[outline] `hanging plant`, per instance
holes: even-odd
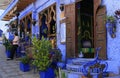
[[[114,22],[115,21],[115,17],[113,16],[106,16],[106,21],[109,22]]]
[[[112,38],[115,38],[116,36],[115,32],[116,34],[116,18],[113,16],[108,16],[106,17],[106,21],[108,28],[108,30]]]

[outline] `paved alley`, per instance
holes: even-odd
[[[28,72],[24,72],[20,71],[19,66],[19,61],[17,60],[16,59],[7,61],[6,58],[5,51],[5,47],[4,46],[0,44],[0,78],[39,78],[39,76],[38,72],[36,73],[35,74],[33,70],[32,70]]]

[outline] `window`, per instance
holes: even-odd
[[[55,42],[55,44],[53,44],[55,47],[56,43],[56,30],[57,30],[56,27],[57,27],[56,24],[56,4],[54,4],[50,6],[39,13],[39,18],[40,32],[40,38],[41,40],[42,36],[49,39],[49,40],[53,40],[51,41]]]
[[[20,20],[20,37],[24,38],[27,33],[29,32],[30,35],[31,33],[32,21],[32,13],[30,13],[28,14]]]

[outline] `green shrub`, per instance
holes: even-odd
[[[44,71],[49,67],[51,63],[51,59],[49,57],[49,52],[52,47],[52,45],[50,41],[45,39],[46,38],[41,37],[43,38],[40,40],[35,37],[32,39],[33,49],[32,48],[33,52],[32,50],[33,54],[33,57],[34,59],[32,63],[34,64],[32,65],[34,65],[39,69],[37,70]]]
[[[11,45],[10,41],[5,38],[4,41],[3,45],[5,46],[6,50],[7,50],[11,51],[12,47],[12,43]]]
[[[22,56],[24,57],[20,58],[20,61],[24,64],[28,64],[30,61],[29,57],[27,56]]]
[[[106,16],[106,21],[113,22],[115,21],[115,17],[113,16]]]

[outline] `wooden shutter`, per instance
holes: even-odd
[[[65,5],[65,10],[66,24],[66,54],[67,58],[75,57],[76,53],[75,55],[76,50],[75,47],[76,49],[75,45],[76,47],[75,42],[76,40],[75,39],[76,35],[75,37],[76,32],[75,34],[76,30],[75,32],[76,29],[75,24],[75,3],[67,5]]]
[[[96,25],[95,29],[96,33],[95,38],[95,47],[101,47],[101,49],[99,53],[99,59],[107,59],[106,45],[106,29],[105,22],[106,8],[104,7],[99,7],[97,12],[96,19]]]

